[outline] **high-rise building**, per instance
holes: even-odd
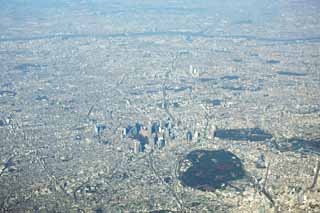
[[[200,132],[196,131],[195,130],[194,136],[194,140],[197,142],[199,142],[201,138],[200,137]]]
[[[123,128],[122,131],[122,136],[125,137],[126,137],[128,133],[127,128]]]
[[[212,137],[215,138],[216,136],[217,126],[216,125],[212,125]]]
[[[96,123],[95,127],[94,131],[95,129],[95,134],[98,135],[100,135],[105,128],[106,130],[106,125],[102,124],[97,124]]]
[[[158,141],[158,138],[157,133],[152,133],[153,143],[155,145],[157,145]]]
[[[192,140],[192,132],[190,131],[188,131],[186,136],[187,142],[191,142]]]
[[[165,145],[165,139],[162,137],[160,137],[158,141],[158,146],[160,149],[164,147]]]
[[[154,122],[153,124],[152,122],[151,131],[152,135],[154,133],[158,133],[160,126],[159,122]]]
[[[189,65],[189,70],[190,74],[193,74],[193,71],[194,69],[192,65]]]
[[[135,140],[133,140],[133,150],[135,154],[136,152],[136,154],[140,152],[141,150],[141,146],[139,141]]]

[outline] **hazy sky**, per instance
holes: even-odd
[[[45,0],[0,0],[0,36],[7,37],[21,35],[31,36],[44,34],[73,33],[97,33],[101,34],[109,33],[153,31],[204,31],[213,34],[220,33],[231,34],[262,35],[267,31],[266,36],[280,37],[287,36],[291,37],[308,35],[317,36],[320,31],[320,2],[316,0],[204,0],[191,0],[122,0]]]

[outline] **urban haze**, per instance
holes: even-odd
[[[320,4],[318,0],[87,0],[0,0],[0,212],[148,212],[152,213],[181,212],[320,212],[320,83]]]

